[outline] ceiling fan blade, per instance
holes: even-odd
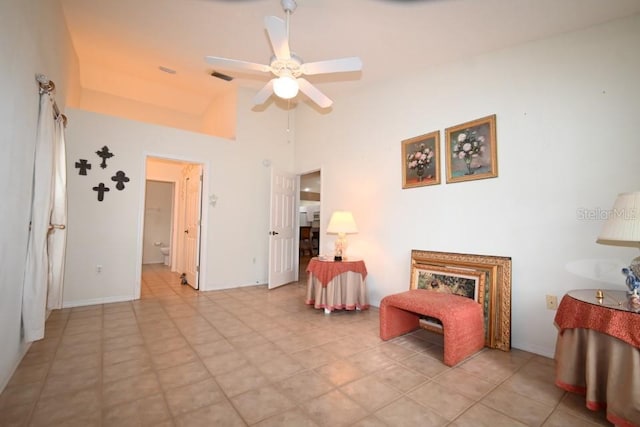
[[[267,100],[273,93],[273,84],[275,79],[272,79],[256,94],[253,100],[255,106],[256,105],[260,105],[267,101]]]
[[[362,60],[358,57],[349,57],[345,58],[307,63],[302,64],[301,69],[302,73],[308,75],[329,73],[358,71],[362,69]]]
[[[270,72],[271,70],[270,66],[262,64],[238,60],[216,57],[210,56],[206,56],[205,59],[209,64],[217,66],[223,68],[240,70],[244,70],[266,72]]]
[[[297,80],[300,90],[319,106],[322,108],[327,108],[332,105],[333,101],[325,95],[309,82],[303,78],[298,78]]]
[[[272,47],[274,53],[277,59],[290,59],[291,57],[287,32],[286,24],[284,20],[274,16],[266,16],[264,22]]]

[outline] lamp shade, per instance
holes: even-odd
[[[619,194],[612,209],[609,213],[607,219],[597,240],[598,243],[625,246],[636,246],[640,247],[640,192]]]
[[[358,233],[358,230],[355,221],[351,212],[347,211],[334,211],[331,217],[329,224],[327,228],[327,233],[334,234],[351,234]]]

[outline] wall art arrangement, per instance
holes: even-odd
[[[496,129],[496,114],[453,126],[445,129],[446,183],[451,183],[497,177],[498,173]],[[440,184],[440,158],[439,154],[440,140],[440,131],[435,131],[430,133],[401,141],[402,155],[402,189]]]
[[[402,141],[402,156],[403,188],[408,188],[422,186],[440,184],[440,162],[439,157],[440,135],[438,130],[430,133]]]
[[[456,294],[474,299],[483,306],[486,332],[485,341],[486,346],[506,351],[510,350],[511,314],[511,288],[512,266],[511,258],[507,257],[415,250],[411,251],[411,276],[410,289],[426,289],[430,291]],[[420,322],[423,328],[437,332],[442,329],[437,319],[427,318]]]
[[[119,191],[125,190],[125,183],[129,182],[130,178],[126,176],[126,172],[119,170],[111,177],[111,181],[115,182],[115,188]],[[95,152],[95,153],[101,161],[99,167],[106,170],[108,167],[107,160],[115,156],[109,149],[107,146],[103,146],[103,147]],[[86,159],[79,159],[75,164],[75,168],[78,169],[78,175],[83,176],[88,176],[92,168],[92,164]],[[97,193],[97,200],[100,202],[104,201],[105,194],[112,190],[103,182],[100,182],[91,188]]]

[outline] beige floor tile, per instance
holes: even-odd
[[[11,379],[8,386],[20,385],[38,382],[41,383],[43,382],[48,372],[50,367],[50,363],[46,362],[41,364],[24,366],[20,365],[16,370]]]
[[[599,426],[604,424],[594,423],[589,421],[585,419],[565,411],[558,409],[553,412],[543,425],[543,427],[592,427]]]
[[[606,418],[606,410],[592,411],[586,407],[586,400],[584,395],[572,393],[565,393],[558,407],[558,409],[587,420],[596,424],[608,426],[610,424]]]
[[[209,342],[202,344],[197,344],[191,345],[201,358],[205,358],[234,351],[235,351],[234,347],[224,338],[213,342]]]
[[[134,329],[127,328],[127,331],[134,331],[136,332],[124,334],[112,337],[104,337],[103,342],[103,351],[107,352],[129,347],[134,346],[140,346],[144,345],[144,341],[141,334],[138,332],[137,327]]]
[[[257,427],[317,427],[319,426],[299,409],[294,409],[271,417],[254,425]]]
[[[475,403],[475,401],[461,394],[446,388],[435,382],[431,382],[424,384],[407,394],[408,397],[420,404],[431,409],[448,420],[453,420],[469,407]]]
[[[117,349],[103,352],[103,362],[105,366],[116,364],[126,361],[131,360],[145,360],[150,357],[148,352],[144,345],[131,345],[130,347]]]
[[[410,357],[401,361],[400,364],[417,372],[429,378],[435,377],[448,369],[441,361],[423,354],[417,354],[416,356]]]
[[[235,427],[246,427],[246,423],[242,419],[236,411],[226,400],[179,416],[175,418],[175,425],[178,427],[210,427],[214,426]]]
[[[154,426],[159,422],[171,418],[162,394],[158,394],[133,401],[110,407],[104,411],[103,418],[103,427]]]
[[[50,368],[49,375],[66,375],[75,372],[87,369],[95,369],[100,367],[101,363],[100,355],[96,353],[91,353],[63,359],[55,359]]]
[[[239,368],[249,363],[238,351],[232,351],[220,354],[219,354],[203,359],[203,362],[211,374],[215,376],[226,373]]]
[[[336,360],[338,358],[334,354],[321,347],[313,347],[308,349],[302,350],[291,354],[301,365],[308,369],[312,369],[329,363]]]
[[[555,407],[543,404],[513,392],[507,388],[499,387],[484,398],[481,402],[485,405],[501,412],[529,426],[541,426]]]
[[[495,410],[481,404],[478,404],[473,406],[449,425],[452,427],[525,427],[526,425]]]
[[[101,336],[97,336],[95,340],[90,342],[83,342],[71,345],[66,345],[64,342],[60,344],[56,352],[55,358],[60,359],[69,358],[84,354],[99,353],[102,351],[102,347]]]
[[[165,391],[165,396],[171,412],[174,416],[189,412],[217,403],[227,400],[222,390],[214,380],[210,378],[203,381],[172,389]]]
[[[333,389],[335,387],[329,381],[320,375],[312,371],[303,371],[278,383],[277,388],[290,398],[299,402],[303,402],[326,393]]]
[[[303,404],[304,408],[312,420],[320,426],[347,426],[363,418],[367,415],[367,411],[344,394],[337,390],[333,391],[308,401]]]
[[[375,376],[367,376],[340,387],[340,391],[342,392],[368,411],[372,412],[397,399],[401,396],[400,392],[377,380]]]
[[[97,386],[100,379],[100,369],[98,365],[96,366],[80,370],[65,372],[61,374],[54,375],[50,374],[46,378],[42,392],[43,397],[53,396],[61,394],[73,392],[90,387]]]
[[[347,360],[360,370],[366,373],[370,373],[381,369],[394,363],[393,359],[390,358],[380,351],[378,347],[375,347],[352,355],[347,358]]]
[[[267,386],[261,388],[253,389],[230,399],[232,403],[246,422],[252,424],[277,414],[293,408],[296,405],[291,400],[271,386]]]
[[[235,396],[256,387],[261,387],[267,385],[269,382],[267,378],[255,367],[251,365],[246,365],[235,370],[216,376],[215,379],[228,397]]]
[[[444,418],[433,411],[417,403],[410,399],[404,397],[395,401],[381,409],[375,412],[375,416],[390,426],[399,427],[427,426],[431,427],[442,426],[446,425],[448,421]]]
[[[0,411],[4,409],[8,409],[13,406],[26,405],[35,403],[39,396],[44,383],[36,382],[37,383],[20,384],[12,386],[8,386],[0,395]]]
[[[146,344],[147,349],[151,354],[158,355],[172,351],[183,349],[189,347],[189,344],[185,338],[181,335],[177,335],[172,337],[163,339],[155,340],[151,341]]]
[[[392,364],[372,374],[380,381],[402,392],[406,392],[430,380],[427,377],[411,369],[405,367],[399,364]]]
[[[410,349],[401,346],[392,342],[385,342],[377,347],[379,351],[389,358],[396,361],[400,361],[416,355],[416,352]]]
[[[104,407],[108,407],[159,393],[161,391],[160,386],[155,374],[150,372],[134,377],[129,377],[112,382],[103,384],[102,389],[102,397]]]
[[[109,383],[119,379],[128,378],[138,376],[152,371],[152,367],[150,357],[135,359],[129,360],[115,364],[105,365],[103,367],[103,383]]]
[[[354,424],[353,423],[353,427],[387,427],[388,425],[380,420],[380,419],[372,415],[361,420]]]
[[[273,382],[277,382],[304,370],[306,369],[292,357],[285,355],[280,355],[272,358],[268,358],[256,365],[260,371],[267,379]]]
[[[62,394],[40,399],[37,404],[31,420],[31,425],[35,427],[40,426],[48,426],[62,422],[73,418],[86,417],[94,417],[100,413],[100,395],[98,387],[94,387],[66,394]]]
[[[196,361],[160,370],[157,371],[158,378],[164,390],[202,381],[211,377],[210,373],[204,365],[198,359]]]
[[[513,392],[526,396],[543,404],[555,406],[560,400],[565,392],[559,388],[551,381],[542,379],[529,372],[521,370],[517,372],[503,383],[502,386]]]
[[[364,376],[365,373],[359,369],[352,363],[344,359],[340,359],[316,369],[314,371],[327,379],[336,386],[339,386],[355,380]]]
[[[199,360],[197,354],[189,347],[183,347],[178,349],[159,354],[155,353],[151,353],[151,357],[154,367],[159,370],[169,368],[178,365]]]
[[[438,383],[444,387],[464,395],[474,400],[479,400],[495,387],[496,385],[470,374],[458,368],[454,368],[444,372],[440,375],[434,378],[434,381]]]
[[[6,407],[0,409],[0,426],[5,427],[14,427],[25,426],[27,425],[33,404],[18,404],[14,405],[10,405]]]

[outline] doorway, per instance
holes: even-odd
[[[161,256],[166,269],[179,275],[182,284],[199,289],[202,276],[200,271],[201,241],[202,232],[201,228],[203,212],[202,206],[203,180],[204,165],[187,161],[155,157],[146,157],[146,175],[145,210],[142,243],[143,241],[142,263],[146,264],[152,259],[159,261]],[[157,233],[151,233],[157,216],[166,217],[166,206],[154,199],[157,187],[164,188],[162,184],[172,186],[171,197],[170,229],[164,237]],[[162,191],[166,196],[167,190]],[[149,255],[156,256],[151,259]]]
[[[300,187],[299,218],[300,230],[299,253],[299,280],[303,280],[306,276],[306,268],[308,263],[311,258],[320,254],[320,248],[321,180],[321,171],[319,170],[300,175]]]

